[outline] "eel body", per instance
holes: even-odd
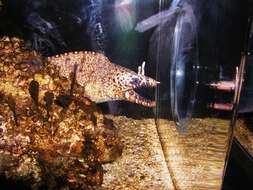
[[[85,92],[84,96],[90,98],[93,102],[99,103],[108,101],[123,100],[149,107],[152,107],[156,105],[155,101],[148,100],[136,93],[134,89],[145,87],[155,87],[160,83],[155,80],[151,78],[144,75],[144,73],[137,73],[131,70],[118,65],[112,63],[107,57],[100,53],[81,51],[79,52],[72,52],[54,56],[52,57],[48,57],[49,64],[55,65],[60,69],[60,73],[63,77],[70,78],[74,71],[75,76],[75,80],[79,85],[83,86]]]

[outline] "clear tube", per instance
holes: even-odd
[[[176,123],[179,130],[182,130],[186,128],[188,122],[191,118],[193,112],[195,101],[196,91],[198,83],[197,75],[199,62],[198,64],[197,32],[197,28],[196,19],[192,7],[187,3],[182,4],[182,13],[178,16],[175,27],[173,35],[173,42],[170,50],[171,52],[171,58],[170,81],[170,96],[171,104],[172,116]]]

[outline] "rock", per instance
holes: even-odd
[[[82,96],[84,94],[83,90],[75,81],[74,77],[70,80],[59,76],[59,71],[55,66],[48,64],[45,60],[30,49],[30,45],[25,43],[22,39],[14,38],[4,37],[0,39],[0,173],[7,178],[15,181],[20,180],[28,184],[31,188],[36,189],[43,187],[45,189],[91,189],[102,184],[103,176],[103,172],[102,163],[111,162],[121,155],[122,147],[118,138],[117,130],[113,125],[112,121],[105,118],[102,113],[93,102]]]

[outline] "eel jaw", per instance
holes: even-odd
[[[142,105],[148,107],[152,107],[156,106],[156,101],[154,101],[148,100],[141,96],[133,90],[128,90],[130,91],[127,91],[124,93],[125,99],[126,100],[130,102]]]
[[[131,82],[131,88],[128,90],[124,91],[123,95],[125,100],[129,101],[130,102],[142,105],[148,107],[155,107],[156,105],[156,101],[152,101],[145,98],[141,96],[136,92],[135,93],[134,89],[143,88],[153,88],[157,87],[157,86],[160,82],[157,81],[151,78],[143,76],[142,80],[136,80],[133,82]]]

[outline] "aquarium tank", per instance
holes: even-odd
[[[238,127],[237,116],[242,114],[251,115],[253,110],[251,53],[252,47],[252,2],[235,0],[103,0],[18,0],[0,0],[0,189],[104,189],[108,190],[121,189],[192,190],[233,189],[233,180],[224,184],[228,164]],[[252,141],[246,141],[248,146]]]

